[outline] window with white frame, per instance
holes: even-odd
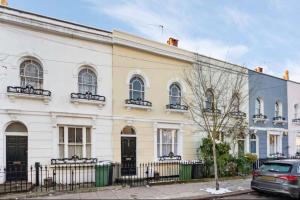
[[[84,67],[86,68],[81,69],[78,75],[78,89],[79,93],[84,93],[82,94],[89,93],[89,92],[95,95],[97,94],[97,77],[95,73],[88,67]]]
[[[81,158],[90,158],[91,156],[91,128],[85,127],[70,127],[63,126],[59,127],[59,157],[62,158],[70,158],[73,156],[77,156]]]
[[[299,106],[300,105],[296,104],[294,106],[294,119],[298,119]]]
[[[42,89],[43,85],[43,69],[40,63],[37,61],[33,59],[28,59],[24,61],[23,61],[20,66],[20,71],[21,87],[31,86],[36,89]]]
[[[240,99],[238,95],[239,94],[235,94],[232,98],[233,98],[232,105],[232,111],[235,112],[239,112],[240,108],[239,109],[240,105]]]
[[[245,137],[243,133],[241,133],[238,139],[238,155],[240,156],[244,155],[245,151]]]
[[[256,97],[255,106],[255,114],[258,115],[263,114],[263,101],[259,96],[257,99]]]
[[[206,92],[206,108],[209,109],[213,109],[214,107],[214,95],[212,90],[210,89],[209,88]]]
[[[178,130],[176,129],[158,129],[157,134],[157,157],[165,156],[169,156],[170,154],[170,153],[174,155],[178,155]]]
[[[275,106],[275,117],[278,117],[282,116],[282,105],[280,101],[276,101]]]
[[[279,143],[280,137],[281,136],[277,135],[270,134],[269,137],[269,142],[270,140],[269,147],[269,154],[272,155],[279,153],[280,153],[280,145]]]
[[[300,136],[297,136],[296,139],[296,153],[300,153]]]
[[[250,153],[257,153],[257,142],[256,135],[255,134],[251,134],[250,139]]]
[[[172,105],[181,105],[181,89],[177,83],[172,83],[174,84],[171,84],[169,91],[169,101],[171,102],[168,102]]]
[[[139,77],[136,76],[134,77],[130,80],[129,91],[129,98],[135,100],[144,100],[144,81]]]

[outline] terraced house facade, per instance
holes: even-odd
[[[191,94],[184,80],[184,70],[190,70],[196,63],[208,67],[212,65],[220,68],[241,69],[239,66],[178,48],[178,40],[170,38],[167,45],[119,31],[106,31],[5,7],[0,5],[0,150],[0,167],[10,168],[10,166],[21,165],[27,168],[37,162],[49,166],[52,159],[65,159],[74,157],[116,161],[124,165],[136,167],[139,163],[179,159],[184,160],[200,159],[198,149],[205,134],[198,129],[191,118],[188,107],[183,100]],[[254,71],[243,68],[248,73],[245,91],[250,97],[239,109],[248,117],[249,129],[239,140],[237,145],[228,139],[223,140],[232,145],[232,152],[236,151],[256,153],[261,159],[276,154],[293,155],[300,150],[298,106],[300,99],[294,92],[299,87],[297,83],[264,74],[260,71]],[[135,175],[135,170],[125,169],[123,175]],[[1,177],[2,182],[8,177]]]

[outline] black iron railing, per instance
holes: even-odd
[[[295,118],[297,119],[292,119],[292,122],[295,123],[300,123],[300,118]]]
[[[256,114],[252,116],[254,117],[252,118],[257,119],[267,119],[267,116],[262,114]]]
[[[105,102],[106,98],[103,96],[98,95],[94,95],[90,92],[85,92],[87,93],[71,93],[71,99],[77,99],[92,100]]]
[[[75,155],[70,158],[65,158],[51,159],[51,165],[55,165],[68,164],[96,164],[97,162],[97,158],[79,158],[79,157]]]
[[[279,116],[275,117],[273,117],[273,121],[285,121],[285,117]]]
[[[230,112],[230,114],[232,117],[245,118],[246,117],[246,113],[241,111],[234,111]]]
[[[205,108],[204,107],[203,112],[214,114],[221,114],[221,110],[219,109]]]
[[[166,109],[181,110],[188,110],[188,106],[179,104],[168,104],[167,106],[166,104]]]
[[[32,86],[28,85],[26,87],[10,86],[7,87],[7,92],[12,93],[27,94],[41,96],[49,96],[49,97],[51,96],[51,92],[48,90],[40,89],[36,89]]]
[[[137,105],[142,106],[152,107],[152,103],[148,101],[140,99],[126,99],[125,102],[125,104],[133,105]]]

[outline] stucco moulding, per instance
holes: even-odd
[[[70,99],[70,102],[77,106],[77,105],[82,104],[84,104],[97,105],[100,109],[104,107],[106,103],[102,101],[91,100],[79,99]]]
[[[128,104],[123,105],[126,107],[129,112],[131,109],[137,109],[151,111],[152,109],[152,108],[148,106],[136,105]]]
[[[25,94],[11,93],[7,93],[8,98],[13,102],[16,102],[14,101],[18,98],[28,99],[39,100],[45,101],[43,102],[47,105],[51,101],[51,97],[49,96],[33,95],[29,94]]]

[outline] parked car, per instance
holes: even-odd
[[[265,192],[278,193],[282,194],[287,195],[293,198],[300,198],[300,160],[296,159],[295,160],[283,159],[285,160],[280,160],[266,161],[263,165],[253,172],[253,177],[251,183],[251,189],[261,192]]]

